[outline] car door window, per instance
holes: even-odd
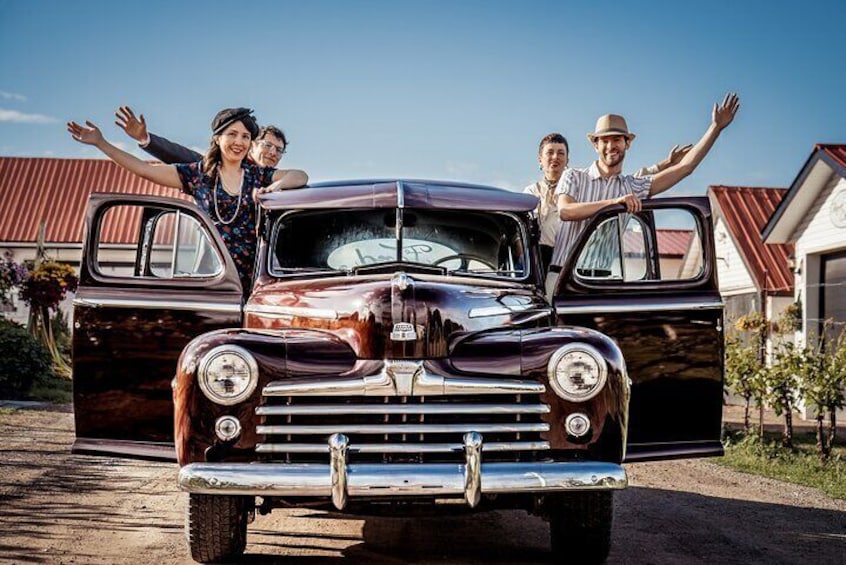
[[[213,245],[205,227],[195,218],[178,210],[147,207],[136,205],[116,205],[107,209],[100,217],[95,265],[100,274],[119,277],[149,277],[163,279],[190,278],[208,278],[220,274],[223,269],[223,261]]]
[[[697,222],[689,211],[681,209],[666,210],[661,209],[637,214],[622,213],[606,219],[594,228],[576,261],[576,277],[588,281],[612,281],[619,282],[688,280],[698,278],[703,271],[702,239]]]

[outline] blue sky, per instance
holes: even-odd
[[[131,149],[131,142],[113,123],[114,109],[124,103],[145,114],[151,130],[199,149],[207,146],[211,116],[225,106],[253,107],[260,122],[281,125],[292,142],[281,166],[304,168],[314,180],[385,177],[450,179],[519,189],[538,178],[537,143],[544,134],[558,130],[570,140],[572,166],[587,166],[595,155],[585,136],[601,113],[623,113],[637,136],[624,167],[629,171],[662,158],[674,143],[696,142],[709,123],[711,105],[729,91],[740,93],[742,107],[734,124],[725,132],[699,170],[666,195],[703,194],[709,184],[789,187],[817,142],[846,143],[846,62],[841,42],[846,2],[820,1],[811,4],[785,1],[663,2],[329,1],[183,2],[0,0],[0,156],[97,157],[100,153],[72,141],[64,126],[65,121],[90,119],[102,127],[107,138]]]

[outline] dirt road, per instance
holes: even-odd
[[[63,411],[24,410],[0,411],[0,563],[116,564],[144,562],[159,565],[190,563],[183,536],[184,495],[175,490],[175,465],[71,455],[73,420],[68,408]],[[703,460],[628,465],[631,487],[617,495],[613,546],[608,563],[765,563],[846,564],[846,501],[830,499],[817,491],[730,471]],[[373,563],[378,564],[421,563],[542,563],[550,560],[546,523],[521,512],[499,512],[446,519],[357,519],[313,511],[276,511],[269,516],[259,516],[250,527],[245,562],[295,564]]]

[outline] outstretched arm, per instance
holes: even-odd
[[[642,205],[640,200],[633,194],[629,194],[616,198],[595,201],[581,202],[577,201],[567,194],[560,194],[557,199],[557,205],[561,221],[573,221],[585,219],[591,217],[601,210],[609,206],[616,204],[625,204],[628,212],[637,212],[641,210]]]
[[[304,171],[295,169],[286,170],[276,169],[273,174],[273,183],[267,187],[269,191],[304,187],[308,182],[308,176]]]
[[[303,171],[294,169],[288,170],[283,170],[275,169],[272,177],[273,181],[270,185],[257,189],[254,193],[254,198],[257,198],[261,194],[281,190],[304,187],[308,181],[308,175]]]
[[[95,146],[114,162],[133,173],[155,183],[172,188],[181,189],[182,183],[176,169],[173,165],[157,165],[148,163],[118,148],[107,141],[103,136],[99,128],[90,121],[86,121],[86,127],[74,122],[68,122],[67,128],[74,139],[82,143]]]
[[[654,175],[649,194],[653,196],[670,188],[687,176],[691,174],[707,154],[720,134],[733,120],[739,108],[739,97],[733,93],[728,93],[720,105],[715,104],[712,113],[712,122],[701,139],[697,143],[684,157],[678,164],[672,166]]]
[[[115,114],[116,118],[115,124],[125,131],[128,136],[136,140],[141,148],[154,157],[165,163],[180,163],[195,162],[202,159],[202,155],[188,148],[164,138],[148,132],[146,122],[143,114],[136,116],[129,106],[121,106]]]
[[[693,146],[691,143],[683,146],[675,145],[670,151],[666,158],[648,167],[644,167],[638,170],[634,175],[636,177],[642,177],[656,174],[680,162],[686,154],[690,151]]]

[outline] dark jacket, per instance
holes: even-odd
[[[203,159],[203,155],[176,143],[172,142],[165,138],[149,133],[150,141],[148,145],[142,148],[149,154],[166,164],[198,162]]]

